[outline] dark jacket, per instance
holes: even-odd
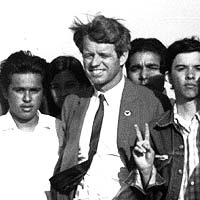
[[[145,123],[150,121],[156,117],[163,112],[162,107],[158,99],[154,96],[153,92],[145,87],[135,85],[127,79],[125,79],[125,84],[122,95],[120,107],[119,116],[117,136],[117,144],[119,153],[122,160],[128,171],[129,171],[133,168],[132,149],[135,143],[136,137],[135,129],[133,124],[138,124],[140,128],[143,128]],[[92,93],[91,94],[82,96],[72,95],[67,97],[64,103],[63,110],[62,118],[65,123],[65,135],[61,141],[60,156],[59,160],[56,166],[55,173],[59,172],[76,165],[78,161],[79,143],[80,136],[83,123],[84,119],[90,100]],[[66,195],[57,194],[57,197],[53,199],[61,200],[72,199],[71,196],[69,199]],[[125,200],[132,199],[131,194],[126,193],[121,199]],[[125,178],[124,176],[120,176],[119,172],[119,178]]]
[[[180,132],[178,126],[174,122],[174,118],[173,109],[170,110],[163,114],[162,114],[159,120],[155,120],[150,123],[151,141],[152,148],[154,149],[156,155],[165,155],[164,159],[155,159],[154,164],[157,170],[157,174],[156,181],[155,185],[149,185],[145,192],[136,186],[134,182],[132,184],[137,194],[135,199],[140,199],[142,194],[142,199],[155,200],[178,200],[182,180],[184,161],[184,143],[183,138]]]
[[[172,104],[170,100],[166,94],[166,91],[164,87],[165,82],[165,78],[164,75],[155,75],[157,76],[150,77],[148,82],[145,86],[152,90],[157,98],[159,99],[163,107],[164,111],[167,111],[171,109],[172,108]]]

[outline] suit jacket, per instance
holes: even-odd
[[[163,108],[159,101],[154,95],[152,91],[145,87],[135,85],[127,79],[125,79],[125,85],[122,94],[119,116],[117,135],[117,143],[118,149],[121,159],[124,164],[127,171],[131,171],[134,166],[134,164],[131,152],[136,140],[136,134],[134,124],[138,124],[138,125],[143,131],[145,123],[150,121],[156,117],[163,112]],[[72,95],[67,97],[64,103],[62,113],[62,118],[65,123],[65,131],[63,135],[62,139],[60,139],[60,157],[57,164],[55,169],[55,173],[62,171],[75,165],[78,161],[79,143],[81,131],[85,115],[86,114],[93,91],[89,90],[88,92],[78,96],[76,95]],[[68,198],[63,195],[57,195],[57,200],[65,200]],[[124,199],[131,199],[131,194],[129,193],[124,196],[119,198]],[[119,179],[124,179],[127,177],[123,174]]]

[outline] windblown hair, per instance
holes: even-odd
[[[112,18],[107,18],[102,15],[97,15],[92,21],[87,23],[87,24],[82,23],[79,19],[75,20],[73,25],[69,28],[74,32],[74,38],[73,38],[76,45],[79,49],[82,54],[83,52],[83,41],[85,36],[88,36],[89,39],[97,43],[105,43],[114,44],[117,55],[118,55],[119,58],[122,54],[130,49],[130,31],[124,26],[120,23],[119,24],[119,20]]]

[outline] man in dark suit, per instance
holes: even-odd
[[[104,107],[104,114],[97,151],[93,158],[91,166],[82,180],[78,185],[77,188],[68,194],[62,194],[54,189],[53,199],[61,200],[68,199],[86,199],[90,200],[105,199],[109,200],[112,199],[131,199],[133,190],[124,183],[134,165],[131,151],[135,143],[136,136],[134,124],[138,124],[142,128],[146,122],[148,122],[163,112],[162,107],[158,100],[150,90],[142,86],[133,85],[123,74],[123,66],[126,61],[130,47],[130,35],[129,30],[122,25],[118,20],[98,15],[90,22],[86,24],[76,20],[71,28],[74,32],[74,41],[82,54],[85,72],[94,87],[86,93],[77,95],[69,95],[65,100],[62,112],[62,119],[65,123],[65,133],[60,139],[60,157],[55,169],[55,175],[68,169],[88,159],[89,146],[93,122],[95,114],[100,103],[98,98],[100,94],[104,95],[105,99],[103,103]]]

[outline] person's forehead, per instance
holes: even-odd
[[[132,62],[137,61],[137,62],[140,61],[153,61],[160,62],[161,59],[159,55],[153,52],[149,51],[144,51],[146,52],[142,51],[143,52],[137,51],[139,52],[135,52],[130,58],[131,63]]]
[[[138,55],[143,56],[155,57],[158,58],[156,57],[160,58],[160,55],[158,53],[151,51],[135,51],[137,52],[133,53],[133,55],[140,56]]]
[[[42,78],[41,74],[37,73],[13,73],[11,76],[11,83],[19,83],[26,84],[24,83],[28,84],[27,83],[41,84],[42,82]]]
[[[42,78],[42,75],[40,73],[30,72],[26,72],[24,73],[15,73],[11,74],[11,77],[27,77],[40,78],[38,77]]]
[[[83,50],[97,50],[102,52],[106,52],[111,51],[109,50],[115,51],[115,46],[114,44],[106,43],[101,43],[94,41],[93,41],[87,36],[85,36],[83,42]]]
[[[200,62],[200,52],[198,51],[195,51],[191,52],[186,52],[180,53],[176,55],[173,61],[173,63],[181,62],[185,63],[192,62]]]

